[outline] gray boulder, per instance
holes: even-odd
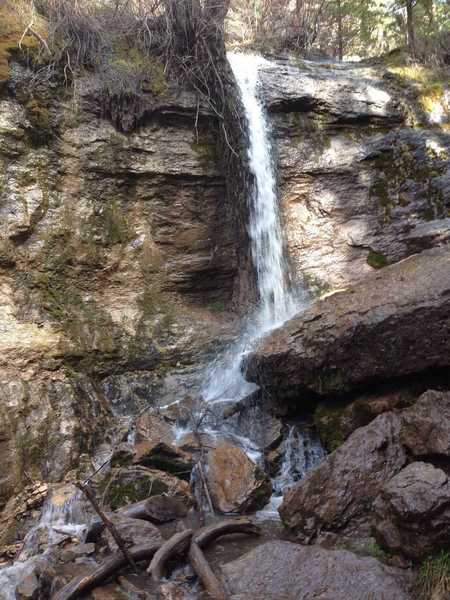
[[[316,546],[304,547],[285,541],[273,541],[260,546],[240,558],[224,566],[223,570],[234,600],[368,600],[408,600],[412,598],[408,591],[409,579],[404,571],[384,565],[372,557],[361,557],[347,551],[326,550]]]
[[[415,462],[408,466],[386,483],[374,505],[374,532],[379,543],[393,553],[402,554],[411,559],[420,560],[449,547],[448,533],[450,526],[450,480],[443,470],[422,462]]]

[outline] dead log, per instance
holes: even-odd
[[[152,576],[153,581],[159,583],[163,577],[166,563],[171,558],[177,555],[181,555],[187,552],[194,532],[191,528],[175,534],[160,547],[153,557],[146,571]]]
[[[139,573],[136,564],[133,559],[128,550],[125,542],[112,522],[108,518],[104,512],[100,507],[93,491],[87,483],[76,483],[77,487],[83,492],[102,521],[110,533],[125,558],[136,573]]]
[[[189,552],[189,560],[194,571],[201,581],[205,589],[208,593],[212,600],[227,600],[228,596],[222,584],[211,568],[202,551],[198,544],[193,541],[191,544]]]
[[[197,544],[201,549],[224,535],[236,533],[255,535],[260,535],[260,530],[250,519],[243,517],[240,518],[224,520],[202,528],[194,535],[193,542]]]
[[[84,594],[98,586],[113,576],[117,575],[118,571],[127,565],[127,559],[119,552],[106,560],[89,575],[76,578],[70,582],[52,596],[52,600],[74,600]],[[155,542],[149,545],[132,547],[128,551],[134,562],[137,563],[153,558],[155,554],[161,547],[161,543]]]

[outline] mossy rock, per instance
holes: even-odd
[[[338,448],[345,441],[346,437],[343,420],[343,413],[348,403],[344,402],[330,401],[325,401],[319,403],[315,410],[313,420],[319,437],[328,452],[332,452]]]
[[[126,505],[144,500],[152,496],[164,495],[164,494],[178,497],[184,500],[189,507],[193,501],[189,485],[185,482],[164,472],[153,469],[149,469],[141,466],[137,466],[132,468],[119,468],[113,469],[109,475],[100,485],[99,492],[103,497],[105,503],[115,510]]]

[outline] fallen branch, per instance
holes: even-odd
[[[189,560],[194,571],[201,581],[205,589],[208,593],[212,600],[226,600],[228,596],[222,584],[211,568],[202,551],[199,545],[193,541],[191,544],[189,552]]]
[[[117,553],[105,561],[89,575],[79,577],[73,580],[52,596],[52,600],[73,600],[90,591],[111,577],[117,574],[119,570],[126,566],[128,562],[122,553]],[[132,547],[128,551],[134,562],[137,563],[151,559],[160,548],[162,543],[155,542],[149,545]]]
[[[256,535],[260,535],[260,530],[250,519],[243,517],[242,518],[223,520],[201,529],[194,535],[193,542],[197,544],[201,549],[224,535],[236,533]]]
[[[127,562],[128,562],[135,572],[138,573],[137,565],[136,564],[128,550],[125,542],[113,524],[100,507],[91,488],[85,483],[77,483],[77,487],[83,492],[102,521],[112,536]]]
[[[194,532],[191,528],[175,534],[161,546],[154,556],[147,569],[147,573],[151,574],[153,581],[159,583],[164,575],[165,566],[168,560],[174,556],[183,554],[187,552]]]

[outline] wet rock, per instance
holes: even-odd
[[[443,470],[422,462],[415,462],[406,467],[384,485],[374,504],[374,532],[378,542],[389,551],[395,554],[400,554],[417,561],[438,553],[442,549],[448,548],[448,532],[450,525],[450,480]]]
[[[447,284],[450,279],[450,248],[444,247],[423,252],[382,270],[353,285],[345,291],[340,292],[316,302],[307,310],[265,338],[247,359],[245,369],[248,378],[265,387],[277,390],[280,395],[283,389],[329,394],[349,390],[370,382],[375,378],[383,379],[404,376],[434,368],[447,368],[450,363],[450,297]]]
[[[163,418],[162,414],[158,411],[148,410],[141,415],[140,415],[136,421],[136,443],[152,441],[155,443],[160,442],[170,443],[173,441],[172,424]]]
[[[401,438],[402,442],[409,452],[416,457],[432,456],[450,458],[450,392],[428,391],[422,395],[412,407],[402,413],[403,421]]]
[[[143,441],[135,446],[135,455],[132,463],[161,470],[186,480],[189,481],[194,462],[192,456],[175,446],[161,442]]]
[[[289,542],[273,541],[257,547],[256,549],[223,567],[223,571],[234,600],[271,600],[275,599],[292,600],[308,600],[316,597],[322,600],[362,600],[368,598],[375,600],[413,600],[408,591],[409,578],[407,574],[399,569],[388,567],[371,557],[361,557],[344,550],[328,550],[315,546],[303,547]]]
[[[38,600],[40,593],[40,583],[36,573],[32,572],[32,573],[26,576],[18,585],[16,589],[16,600]]]
[[[208,458],[207,481],[212,500],[216,509],[223,513],[243,513],[255,511],[263,507],[270,499],[272,487],[269,479],[261,469],[246,456],[245,451],[225,443],[210,451]]]
[[[115,448],[112,454],[110,463],[112,468],[116,467],[125,466],[129,466],[133,461],[135,454],[135,450],[132,444],[126,442],[122,442]]]
[[[367,426],[356,430],[337,450],[327,457],[301,481],[285,492],[282,505],[279,510],[283,522],[298,535],[301,540],[309,541],[324,531],[342,531],[367,530],[372,504],[386,482],[400,471],[408,460],[400,442],[401,417],[394,413],[386,413],[378,417]]]
[[[142,545],[154,542],[158,542],[162,541],[162,537],[158,528],[150,522],[139,519],[125,517],[119,514],[110,514],[109,518],[122,538],[128,546],[137,545]],[[104,534],[110,551],[115,552],[119,549],[110,532],[107,529]]]
[[[108,477],[103,481],[101,486],[105,501],[114,510],[122,507],[152,497],[150,496],[165,494],[179,498],[189,507],[193,501],[189,484],[167,473],[154,469],[150,469],[140,466],[135,467],[126,469],[122,468],[118,469],[113,469]]]
[[[252,394],[249,401],[240,402],[230,408],[224,416],[226,422],[229,428],[237,434],[245,437],[252,441],[256,447],[269,451],[276,447],[281,442],[283,433],[283,425],[281,421],[269,413],[260,393],[258,394]]]
[[[185,502],[178,498],[169,496],[152,496],[146,503],[146,508],[154,523],[164,523],[183,518],[187,515],[188,508]]]
[[[120,586],[114,583],[112,583],[104,586],[96,587],[89,595],[90,600],[128,600],[129,596]]]

